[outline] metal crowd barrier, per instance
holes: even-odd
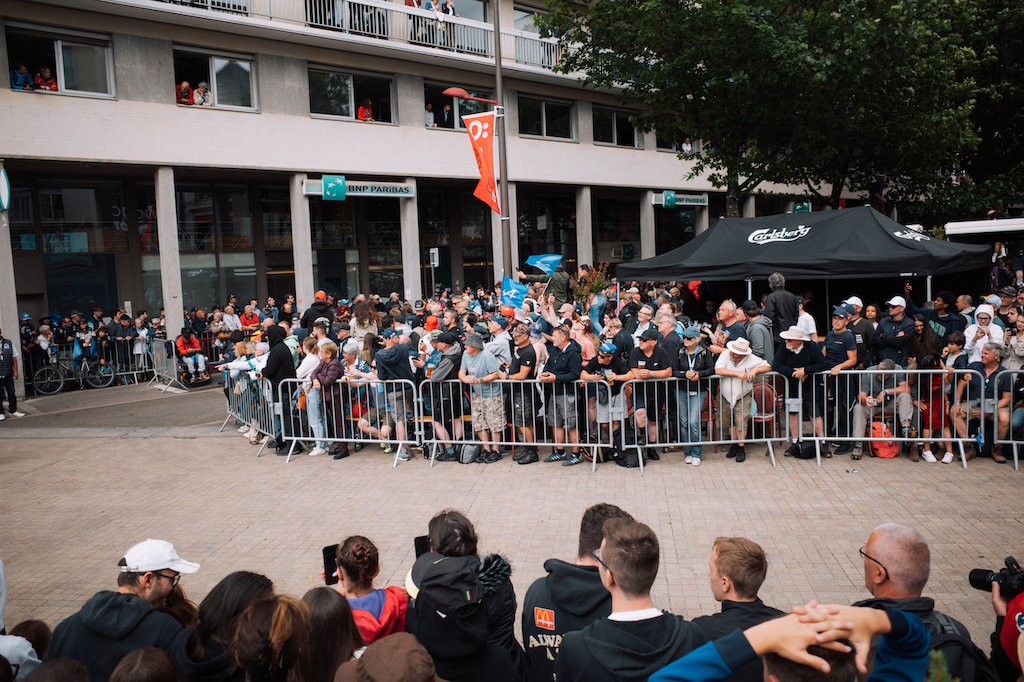
[[[382,445],[395,444],[393,467],[397,466],[402,448],[412,456],[412,449],[419,443],[422,402],[413,382],[406,380],[365,380],[339,381],[332,385],[314,389],[308,379],[288,379],[281,382],[279,389],[279,401],[283,411],[283,440],[289,444],[288,462],[300,443],[311,443],[315,446],[336,443],[370,443]],[[299,397],[300,389],[305,391],[306,410],[300,408]]]
[[[753,381],[715,375],[694,382],[675,378],[626,381],[623,391],[629,394],[629,410],[623,417],[622,448],[675,447],[764,443],[773,466],[778,466],[771,441],[788,439],[788,424],[779,408],[787,394],[782,375],[770,372],[758,375]],[[643,473],[644,457],[638,452],[640,467]],[[627,439],[633,434],[632,443]]]
[[[986,442],[993,442],[984,436],[985,419],[992,417],[990,404],[983,399],[965,424],[966,433],[959,433],[952,413],[953,407],[965,412],[970,406],[970,386],[965,386],[958,403],[956,399],[956,384],[969,375],[973,381],[985,381],[975,370],[912,369],[870,370],[844,370],[834,377],[828,372],[811,375],[799,382],[795,398],[787,403],[787,410],[797,421],[801,430],[805,418],[810,418],[812,434],[802,438],[814,442],[819,466],[822,448],[829,442],[863,444],[865,455],[870,456],[870,442],[895,442],[898,446],[897,457],[905,444],[915,445],[935,443],[957,444],[962,465],[967,468],[964,444],[975,440],[979,430]],[[882,422],[888,431],[877,437],[871,437],[871,423]]]
[[[1024,368],[1016,370],[1005,370],[999,374],[1008,374],[1011,378],[1011,385],[1012,393],[1009,406],[1010,414],[1010,426],[1004,439],[998,436],[997,422],[993,420],[993,428],[996,434],[993,442],[1004,446],[1011,446],[1013,455],[1014,469],[1019,471],[1019,450],[1018,446],[1024,443],[1024,401],[1016,399],[1019,392],[1024,398]]]
[[[466,445],[534,448],[563,446],[570,457],[575,446],[589,459],[593,471],[602,452],[611,452],[614,446],[613,436],[621,421],[615,411],[618,402],[609,381],[580,381],[564,384],[527,380],[498,380],[478,386],[498,388],[498,395],[488,398],[473,391],[474,386],[455,380],[433,382],[428,379],[420,384],[423,419],[423,442],[430,454],[431,467],[438,454],[452,446],[458,451]],[[491,431],[490,439],[484,440],[477,436],[482,431]],[[502,425],[499,430],[478,428],[482,426],[494,427],[497,421]],[[480,420],[474,424],[474,405]]]
[[[283,424],[280,404],[274,403],[270,381],[264,378],[255,379],[247,372],[232,372],[224,371],[224,383],[228,414],[220,430],[224,429],[232,418],[268,437],[267,442],[279,433]],[[263,443],[256,456],[261,455],[267,444]]]
[[[178,368],[178,361],[175,344],[173,340],[154,339],[151,345],[151,353],[150,353],[153,376],[147,385],[157,382],[166,383],[162,390],[163,393],[175,383],[184,390],[188,390],[187,384],[183,383]]]

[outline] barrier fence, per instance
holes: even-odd
[[[78,387],[105,388],[117,382],[126,383],[138,383],[149,378],[152,372],[151,338],[147,337],[120,340],[109,337],[94,338],[91,344],[85,344],[80,341],[65,343],[51,343],[46,350],[40,349],[30,360],[31,371],[30,383],[37,394],[52,395],[62,391],[70,382],[76,382]]]
[[[261,455],[268,442],[281,432],[282,424],[282,411],[279,403],[275,403],[270,381],[264,378],[257,378],[255,372],[230,372],[224,371],[224,387],[228,415],[220,430],[224,429],[232,418],[256,431],[267,438],[256,455]]]
[[[1007,375],[1002,384],[1005,390],[1007,379],[1010,385],[1011,397],[1007,406],[1008,416],[1008,427],[1002,437],[998,432],[998,423],[995,419],[992,427],[996,429],[996,436],[993,442],[1005,447],[1010,446],[1012,452],[1015,470],[1019,470],[1019,447],[1024,440],[1024,398],[1024,369],[1006,370],[1000,374]],[[1001,385],[997,379],[997,388]]]

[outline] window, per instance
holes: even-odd
[[[374,122],[390,123],[394,121],[392,106],[392,79],[356,74],[348,74],[326,69],[309,68],[308,75],[311,114],[318,116],[327,116],[352,119],[356,118],[360,108],[368,112]]]
[[[31,84],[31,88],[46,92],[63,92],[69,94],[114,96],[114,84],[112,58],[109,37],[84,33],[58,34],[41,27],[24,26],[12,22],[7,25],[6,36],[9,61],[14,79],[22,78],[24,83]],[[12,81],[11,89],[24,89]]]
[[[456,127],[460,129],[465,129],[464,116],[492,110],[492,105],[488,103],[451,97],[442,93],[448,86],[427,84],[424,88],[424,96],[425,104],[431,104],[436,127]],[[443,125],[445,104],[452,108],[452,125],[448,126]],[[486,91],[467,91],[470,96],[488,99],[493,99],[493,93]]]
[[[175,49],[173,53],[176,102],[181,105],[251,110],[256,109],[254,66],[251,58],[222,54],[215,55],[179,49]]]
[[[534,17],[541,12],[534,9],[518,5],[514,5],[513,14],[514,26],[516,30],[534,33],[540,33],[534,23]]]
[[[519,134],[524,135],[531,135],[556,138],[573,139],[572,120],[572,104],[544,101],[519,96],[518,102],[519,118]]]
[[[594,141],[598,144],[609,144],[624,147],[638,147],[636,130],[629,120],[629,114],[605,109],[593,108]]]
[[[692,142],[690,137],[684,135],[680,137],[678,133],[673,133],[658,131],[656,133],[656,144],[658,150],[663,151],[682,152],[688,154],[698,151],[699,144]]]
[[[32,206],[32,193],[29,187],[12,184],[9,211],[12,251],[36,251],[37,245]]]
[[[40,219],[43,249],[45,254],[74,254],[128,252],[127,230],[128,224],[123,215],[124,195],[121,182],[110,182],[48,181],[39,187]]]

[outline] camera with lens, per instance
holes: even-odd
[[[1000,594],[1005,600],[1009,601],[1024,591],[1024,571],[1013,556],[1009,556],[1004,559],[1005,567],[998,571],[992,571],[984,569],[972,569],[969,574],[969,584],[976,589],[984,591],[991,591],[991,583],[996,582],[1000,588]]]

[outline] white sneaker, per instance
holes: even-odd
[[[924,450],[921,455],[923,460],[929,463],[936,463],[937,461],[933,454],[930,450]]]
[[[701,464],[702,459],[697,457],[693,457],[695,458],[692,458],[691,465],[695,467],[700,466]]]
[[[270,437],[266,435],[262,435],[264,436],[256,443],[262,445],[267,443]]]
[[[947,452],[943,457],[941,461],[945,464],[953,463],[954,458],[954,454],[951,452]]]
[[[688,455],[684,458],[684,462],[687,464],[692,464],[693,458],[692,456]]]
[[[5,419],[5,415],[1,410],[0,412],[0,421],[2,421]]]
[[[252,428],[246,425],[243,425],[237,429],[239,433],[247,433]]]
[[[13,417],[22,417],[26,416],[25,413],[19,411],[15,411],[11,413],[12,418]]]
[[[321,455],[326,454],[327,450],[318,446],[313,449],[313,450],[308,453],[310,457],[320,456]]]

